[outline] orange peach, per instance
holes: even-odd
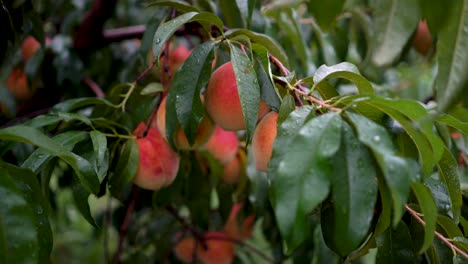
[[[33,95],[33,91],[34,90],[30,89],[26,75],[23,69],[19,68],[14,68],[16,69],[13,69],[8,78],[6,82],[6,85],[10,92],[14,95],[17,100],[23,101],[28,99]]]
[[[197,149],[204,145],[208,140],[212,134],[214,130],[215,126],[212,120],[206,114],[202,120],[196,132],[195,142],[191,147],[186,136],[183,128],[181,127],[177,129],[175,142],[178,148],[184,150],[190,150]],[[152,126],[156,126],[165,139],[167,139],[165,123],[166,121],[166,102],[167,97],[165,97],[161,103],[158,109],[156,116],[156,125],[154,125],[154,121]]]
[[[139,167],[133,181],[139,187],[150,190],[158,190],[171,184],[177,175],[180,159],[180,157],[175,153],[156,128],[151,128],[150,126],[146,136],[137,139],[137,143],[138,145],[140,158],[139,159]],[[146,126],[142,121],[135,131],[136,134],[141,134],[141,131],[144,131]]]
[[[241,178],[244,173],[245,175],[245,163],[246,161],[245,154],[244,150],[240,149],[239,150],[239,151],[235,158],[234,158],[225,165],[223,169],[223,181],[229,184],[233,184],[238,183]]]
[[[232,64],[233,63],[229,62],[222,65],[213,72],[208,84],[206,91],[206,101],[205,105],[208,113],[213,120],[224,129],[233,131],[245,129],[245,123],[240,101],[240,99],[237,88],[236,80]],[[269,107],[265,102],[261,101],[259,107],[258,118],[262,117],[269,111]]]
[[[432,38],[427,24],[425,20],[421,20],[418,25],[418,27],[414,36],[413,41],[413,46],[416,51],[422,55],[426,55],[425,56],[429,54],[432,48]]]
[[[269,159],[271,158],[273,145],[277,132],[277,123],[278,113],[272,111],[264,116],[258,124],[254,132],[252,143],[252,147],[255,164],[257,169],[261,171],[267,171]]]
[[[22,44],[21,49],[21,51],[22,57],[24,61],[28,60],[34,56],[34,55],[40,47],[42,45],[32,36],[28,36],[24,41]]]
[[[223,232],[216,232],[212,231],[205,234],[204,233],[204,237],[207,248],[205,250],[201,244],[201,242],[197,244],[193,237],[186,238],[179,242],[174,248],[174,252],[178,259],[185,263],[193,263],[194,250],[196,246],[196,256],[198,261],[203,264],[229,264],[233,262],[235,250],[234,246],[231,241],[228,240],[229,238],[227,234]]]
[[[239,149],[239,140],[236,133],[232,131],[225,131],[221,126],[216,125],[214,131],[212,135],[204,146],[204,147],[212,156],[218,160],[223,164],[227,164],[229,162],[234,159]]]

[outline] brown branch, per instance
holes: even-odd
[[[90,78],[87,77],[81,80],[83,81],[80,81],[92,90],[95,93],[96,97],[100,98],[104,98],[105,96],[104,92],[102,90],[97,83],[90,79]]]
[[[343,111],[339,108],[334,107],[313,96],[297,88],[294,88],[295,92],[299,94],[307,97],[310,101],[319,105],[332,111],[339,112]]]
[[[203,233],[198,230],[187,222],[185,219],[180,216],[176,210],[172,206],[168,205],[164,207],[180,224],[194,236],[196,240],[200,242],[204,250],[208,249]]]
[[[455,251],[465,258],[468,259],[468,253],[465,252],[452,243],[446,238],[441,234],[439,232],[435,231],[435,235],[444,243],[453,250]],[[418,213],[411,208],[410,209],[409,205],[405,205],[405,207],[410,214],[420,223],[424,226],[426,225],[426,224],[423,219],[419,217]]]
[[[146,26],[144,25],[135,25],[137,26],[132,26],[120,28],[105,30],[103,33],[104,42],[106,43],[110,43],[117,42],[125,40],[138,38],[138,39],[142,38],[146,30]]]
[[[123,222],[120,227],[119,237],[117,249],[114,256],[113,261],[112,263],[116,264],[120,262],[120,255],[122,251],[123,246],[123,242],[129,226],[130,225],[134,209],[138,195],[138,190],[136,186],[133,186],[129,205],[128,205],[125,217]]]

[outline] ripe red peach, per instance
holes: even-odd
[[[208,84],[206,91],[206,100],[205,105],[208,113],[215,123],[219,125],[224,129],[233,131],[245,129],[245,123],[240,101],[240,99],[237,88],[236,80],[232,64],[231,62],[227,62],[219,67],[213,72]],[[262,117],[269,111],[269,107],[265,102],[261,101],[259,107],[258,118]]]
[[[30,89],[26,75],[23,69],[19,68],[14,68],[16,69],[13,69],[8,78],[6,82],[6,86],[16,99],[23,101],[28,99],[33,95],[33,91],[34,90]]]
[[[28,36],[24,41],[22,44],[21,48],[21,52],[23,60],[26,61],[33,57],[37,50],[40,48],[41,44],[32,36]]]
[[[417,52],[421,54],[422,55],[428,55],[432,48],[432,38],[426,21],[425,20],[421,20],[418,25],[416,32],[413,39],[413,46]]]
[[[171,184],[177,175],[180,160],[179,156],[175,153],[156,128],[151,128],[150,126],[146,136],[137,139],[137,142],[139,150],[139,167],[133,181],[139,187],[150,190],[158,190]],[[141,134],[145,129],[145,125],[142,121],[135,131],[135,134]]]
[[[255,164],[257,169],[261,171],[267,171],[269,159],[271,158],[273,145],[277,132],[277,123],[278,113],[272,111],[265,115],[258,124],[254,132],[252,143],[252,147]]]
[[[225,165],[224,165],[222,178],[225,183],[232,184],[238,183],[245,171],[246,156],[244,150],[240,149],[237,155],[230,161]]]
[[[234,159],[236,155],[239,150],[239,140],[236,133],[232,131],[225,131],[221,126],[216,125],[213,133],[204,147],[210,154],[224,165]]]
[[[227,234],[223,232],[218,232],[213,231],[205,233],[203,237],[207,247],[205,250],[201,244],[201,242],[197,243],[193,237],[186,238],[180,241],[174,248],[174,253],[182,262],[187,263],[193,263],[194,250],[196,246],[196,256],[198,261],[203,264],[229,264],[233,262],[235,250],[234,246],[231,241],[228,240],[229,238]]]
[[[183,128],[181,127],[177,129],[175,142],[178,148],[184,150],[190,150],[197,149],[204,145],[208,140],[212,134],[214,130],[215,126],[212,120],[206,114],[202,120],[196,132],[195,142],[191,147],[186,136]],[[167,139],[165,123],[166,121],[166,102],[167,96],[162,101],[158,109],[156,116],[156,125],[154,125],[154,121],[152,126],[156,126],[165,139]]]

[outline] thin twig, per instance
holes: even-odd
[[[150,72],[154,67],[156,63],[156,61],[154,60],[151,65],[144,70],[135,80],[134,82],[136,83],[138,82]]]
[[[295,92],[297,92],[297,93],[307,97],[309,100],[315,103],[332,111],[339,112],[343,111],[339,108],[334,107],[313,96],[305,92],[298,89],[299,88],[294,88]]]
[[[128,205],[124,221],[120,227],[120,230],[118,244],[116,252],[113,259],[113,263],[116,264],[120,262],[120,255],[122,251],[123,244],[124,238],[127,232],[129,226],[131,222],[131,220],[136,202],[138,195],[138,190],[136,186],[133,186],[129,205]]]
[[[81,82],[91,89],[94,93],[95,93],[96,97],[100,98],[104,98],[105,97],[105,93],[102,90],[97,83],[90,79],[90,78],[87,77],[83,79],[82,80]]]
[[[137,26],[132,26],[119,28],[104,30],[103,34],[104,40],[107,43],[119,42],[119,41],[131,39],[138,39],[142,38],[144,33],[146,30],[146,26],[144,25],[135,25]]]
[[[444,243],[453,250],[455,251],[465,258],[468,259],[468,254],[462,250],[452,243],[446,238],[441,234],[439,232],[435,231],[435,235]],[[421,219],[416,211],[409,207],[409,205],[405,205],[405,207],[410,214],[420,223],[424,226],[426,225],[426,224],[423,219]]]
[[[176,210],[172,206],[168,205],[164,207],[179,223],[195,237],[197,241],[200,241],[202,246],[204,250],[208,249],[203,233],[198,230],[194,227],[188,223],[187,223],[185,219],[180,216]]]
[[[285,75],[289,75],[290,73],[290,72],[281,62],[281,61],[274,56],[270,54],[269,53],[269,57],[273,62],[274,63],[275,63],[282,72]]]

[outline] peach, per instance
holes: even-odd
[[[139,187],[150,190],[158,190],[171,184],[177,175],[180,159],[180,157],[175,153],[156,128],[151,128],[150,126],[146,136],[137,139],[137,142],[140,156],[138,169],[133,181]],[[146,125],[142,121],[135,131],[136,134],[141,134]]]
[[[232,131],[225,131],[221,126],[216,125],[214,131],[212,135],[204,146],[204,147],[210,154],[224,165],[234,159],[239,149],[239,140],[236,133]]]
[[[225,164],[222,177],[224,182],[228,183],[229,184],[233,184],[238,183],[241,178],[244,173],[245,175],[245,161],[246,159],[244,150],[240,149],[239,150],[239,151],[235,158],[234,158],[226,164]]]
[[[190,150],[197,149],[204,145],[208,140],[212,134],[214,130],[215,126],[212,120],[206,114],[202,120],[196,132],[195,142],[191,147],[186,136],[183,128],[181,127],[177,129],[175,142],[178,148],[184,150]],[[166,102],[167,96],[162,101],[158,109],[156,116],[156,124],[153,123],[152,126],[156,126],[165,139],[167,139],[165,124],[166,120]]]
[[[32,36],[28,36],[23,42],[21,48],[21,52],[23,60],[26,61],[33,57],[34,55],[40,47],[42,45]]]
[[[425,56],[429,54],[432,48],[432,38],[427,24],[425,20],[420,20],[422,21],[419,21],[418,27],[414,36],[413,41],[413,46],[416,51],[421,54]]]
[[[240,101],[240,99],[237,88],[236,80],[232,64],[231,62],[227,62],[219,67],[213,72],[208,84],[206,91],[206,103],[205,105],[208,113],[213,120],[224,129],[233,131],[245,129],[245,123]],[[258,118],[262,117],[269,111],[269,107],[265,102],[261,101],[259,107]]]
[[[238,215],[242,207],[242,203],[234,203],[231,209],[230,214],[224,226],[224,230],[231,238],[239,240],[244,240],[250,238],[252,233],[255,216],[253,215],[248,216],[241,225],[238,219]]]
[[[196,255],[198,261],[203,264],[229,264],[233,262],[235,249],[227,234],[223,232],[213,232],[207,232],[204,236],[205,242],[207,247],[205,250],[201,244],[202,243],[196,243],[194,237],[186,238],[179,242],[174,248],[175,255],[184,263],[193,263],[193,260],[195,245],[197,250]]]
[[[33,90],[29,88],[29,86],[27,78],[25,73],[23,69],[19,68],[14,68],[16,69],[13,69],[8,78],[6,82],[6,85],[10,92],[14,95],[17,100],[23,101],[29,99],[33,94]]]
[[[257,169],[261,171],[267,171],[269,159],[271,158],[273,145],[277,132],[277,123],[278,113],[272,111],[264,116],[258,124],[254,132],[252,140],[252,147],[255,164]]]
[[[169,58],[168,56],[169,69],[171,73],[171,76],[174,76],[176,72],[186,59],[190,56],[191,52],[186,46],[182,44],[178,45],[174,50],[171,43],[169,50]],[[151,48],[147,56],[147,60],[148,66],[152,64],[155,59],[154,56],[153,51]],[[159,76],[161,69],[162,68],[155,68],[153,73],[157,76]],[[163,61],[164,60],[160,59],[160,63],[162,66]]]

